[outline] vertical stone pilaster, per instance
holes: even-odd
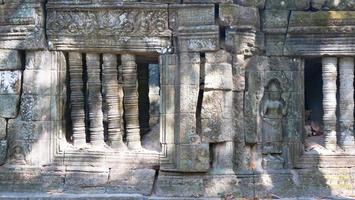
[[[124,103],[124,116],[126,127],[127,138],[127,142],[128,148],[133,149],[140,149],[141,147],[140,135],[139,122],[138,99],[138,95],[137,72],[137,65],[135,61],[136,60],[135,55],[129,54],[121,54],[122,68],[123,81]]]
[[[160,88],[159,79],[160,81],[159,72],[159,65],[155,64],[150,64],[148,65],[149,73],[149,105],[149,125],[151,128],[157,124],[159,124],[159,113],[160,101],[159,103],[160,95]]]
[[[340,83],[340,88],[339,86],[340,94],[339,110],[340,117],[339,115],[340,129],[340,139],[339,144],[345,149],[348,147],[355,147],[353,130],[354,122],[354,88],[353,84],[354,74],[354,57],[343,57],[339,59]]]
[[[87,81],[88,95],[89,115],[90,125],[89,129],[90,133],[90,142],[96,147],[104,145],[104,131],[103,124],[102,101],[101,91],[100,70],[100,55],[93,53],[86,54],[87,73],[88,79]]]
[[[82,57],[81,53],[75,52],[69,52],[69,66],[70,88],[70,96],[71,118],[72,122],[73,142],[74,146],[80,146],[86,144],[85,123],[84,97],[83,88],[83,68]]]
[[[336,98],[336,92],[337,88],[336,84],[337,72],[337,58],[333,57],[322,57],[322,67],[323,89],[323,112],[324,110],[323,118],[324,128],[325,140],[325,147],[330,150],[335,150],[336,148],[336,103],[337,105]]]
[[[108,139],[110,144],[112,148],[119,148],[125,146],[122,139],[121,120],[122,116],[121,115],[121,107],[119,103],[121,98],[119,91],[118,79],[117,59],[116,55],[112,54],[103,54],[102,75],[103,88],[103,92],[105,95],[105,102],[107,111],[108,131]]]

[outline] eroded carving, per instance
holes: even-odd
[[[282,91],[280,81],[276,79],[271,79],[268,83],[265,89],[264,95],[261,101],[261,105],[260,112],[262,119],[262,152],[265,156],[263,161],[264,163],[264,168],[283,168],[283,159],[281,156],[282,152],[283,128],[283,119],[287,113],[287,108],[286,101],[281,97]]]

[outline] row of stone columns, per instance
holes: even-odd
[[[135,61],[135,55],[129,54],[125,54],[121,55],[121,62],[123,86],[121,87],[118,81],[117,58],[115,54],[103,54],[103,62],[101,68],[100,54],[94,53],[86,53],[86,75],[83,69],[82,54],[77,52],[69,52],[69,59],[70,95],[70,100],[72,124],[72,138],[74,146],[81,146],[86,144],[86,131],[88,131],[90,138],[90,142],[94,147],[103,147],[104,145],[103,103],[107,112],[107,126],[109,144],[114,148],[119,148],[124,147],[123,141],[122,118],[125,120],[125,128],[128,148],[133,149],[137,149],[141,148],[140,134],[138,114],[138,94],[137,71],[137,65]],[[88,120],[88,130],[86,130],[85,113],[87,114]],[[87,99],[87,109],[85,109],[85,99]],[[85,75],[87,76],[87,82],[85,83]],[[100,76],[102,69],[102,82]],[[123,99],[123,109],[122,106],[122,97]],[[86,83],[86,89],[84,86]]]
[[[355,146],[353,127],[354,125],[354,87],[353,83],[354,75],[354,57],[343,57],[339,58],[333,57],[323,57],[322,60],[323,95],[323,112],[324,110],[323,118],[325,138],[325,147],[331,150],[335,150],[337,145],[337,119],[336,112],[337,100],[336,96],[337,90],[337,67],[339,66],[339,104],[339,136],[339,145],[346,150],[354,148]]]

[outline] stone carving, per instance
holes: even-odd
[[[117,57],[113,54],[103,54],[102,74],[103,92],[105,100],[107,116],[108,130],[108,138],[110,145],[114,148],[119,148],[124,147],[123,140],[123,133],[121,127],[121,117],[122,119],[121,110],[122,108],[120,104],[120,100],[123,96],[120,96],[118,80]]]
[[[23,148],[20,144],[14,144],[14,142],[11,146],[11,149],[9,150],[7,163],[13,165],[25,165],[26,163],[26,156],[25,152]]]
[[[325,145],[327,149],[335,150],[336,146],[336,107],[337,103],[336,98],[336,93],[337,87],[336,89],[337,66],[337,57],[324,57],[322,60],[322,68],[323,90],[323,113],[324,111],[323,118],[324,127],[325,141]]]
[[[127,142],[128,148],[133,149],[140,149],[141,147],[140,134],[138,116],[138,99],[137,70],[137,66],[135,60],[135,56],[131,54],[121,54],[122,70],[123,81],[124,103],[124,116],[126,128],[127,138]]]
[[[96,10],[75,12],[70,10],[56,10],[48,13],[47,23],[48,33],[50,35],[58,34],[75,35],[83,35],[87,36],[94,35],[111,35],[128,37],[126,36],[140,36],[144,37],[151,36],[169,36],[170,34],[167,22],[168,13],[166,9],[155,9],[147,8],[143,9],[125,8],[113,10]]]
[[[85,123],[84,96],[83,89],[84,91],[83,74],[82,57],[81,53],[71,52],[69,55],[69,67],[70,89],[71,93],[70,94],[71,119],[72,121],[72,139],[75,146],[83,146],[86,142]]]
[[[102,105],[101,84],[100,75],[101,71],[100,66],[100,54],[88,53],[90,54],[86,54],[87,74],[88,77],[87,84],[89,115],[90,126],[89,130],[90,134],[90,142],[95,146],[100,146],[104,145],[104,135],[103,118]]]
[[[260,112],[262,119],[262,146],[262,153],[267,156],[263,160],[265,168],[282,168],[283,163],[283,159],[281,157],[282,152],[283,128],[283,119],[286,115],[287,109],[286,101],[281,97],[282,91],[280,81],[276,79],[271,79],[268,83],[265,89],[264,95],[261,101],[260,107]]]
[[[353,148],[355,144],[354,137],[354,128],[353,130],[354,122],[354,87],[353,83],[354,77],[354,57],[342,57],[339,61],[339,74],[340,78],[339,97],[340,102],[339,103],[339,110],[340,118],[339,116],[340,128],[340,143],[342,147],[349,148]]]

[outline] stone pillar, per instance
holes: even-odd
[[[354,57],[343,57],[339,59],[340,82],[340,89],[339,87],[340,93],[339,111],[340,117],[339,115],[340,129],[340,145],[345,149],[348,147],[354,147],[354,136],[353,132],[354,118],[354,88],[353,84],[354,74]]]
[[[69,52],[69,66],[70,88],[70,98],[71,116],[72,124],[73,144],[76,146],[81,146],[86,143],[85,124],[84,96],[83,89],[83,68],[82,57],[81,53],[75,52]]]
[[[160,95],[160,87],[159,80],[160,82],[159,69],[159,65],[155,64],[150,64],[148,65],[149,73],[149,116],[149,125],[151,128],[158,124],[159,124],[159,113],[160,101],[159,103]]]
[[[122,116],[121,115],[121,107],[119,103],[121,97],[119,92],[118,75],[117,63],[117,59],[116,55],[112,54],[103,54],[102,74],[103,88],[103,93],[105,97],[105,105],[107,114],[108,132],[108,139],[110,144],[112,148],[119,148],[125,146],[122,139],[121,120]]]
[[[122,70],[123,79],[124,105],[124,116],[126,127],[127,138],[127,142],[128,148],[133,149],[141,149],[140,132],[139,124],[138,103],[138,95],[137,72],[137,66],[135,60],[135,56],[131,54],[121,54]]]
[[[90,140],[91,144],[97,147],[104,145],[104,132],[103,123],[102,100],[101,92],[100,69],[100,55],[93,53],[86,53],[87,75],[87,87],[88,97],[89,117],[90,125],[89,129],[90,135]]]
[[[335,150],[336,148],[336,93],[337,85],[336,87],[337,69],[337,58],[333,57],[323,57],[322,60],[322,67],[323,89],[323,113],[324,111],[323,118],[324,127],[325,141],[325,147],[330,150]]]

